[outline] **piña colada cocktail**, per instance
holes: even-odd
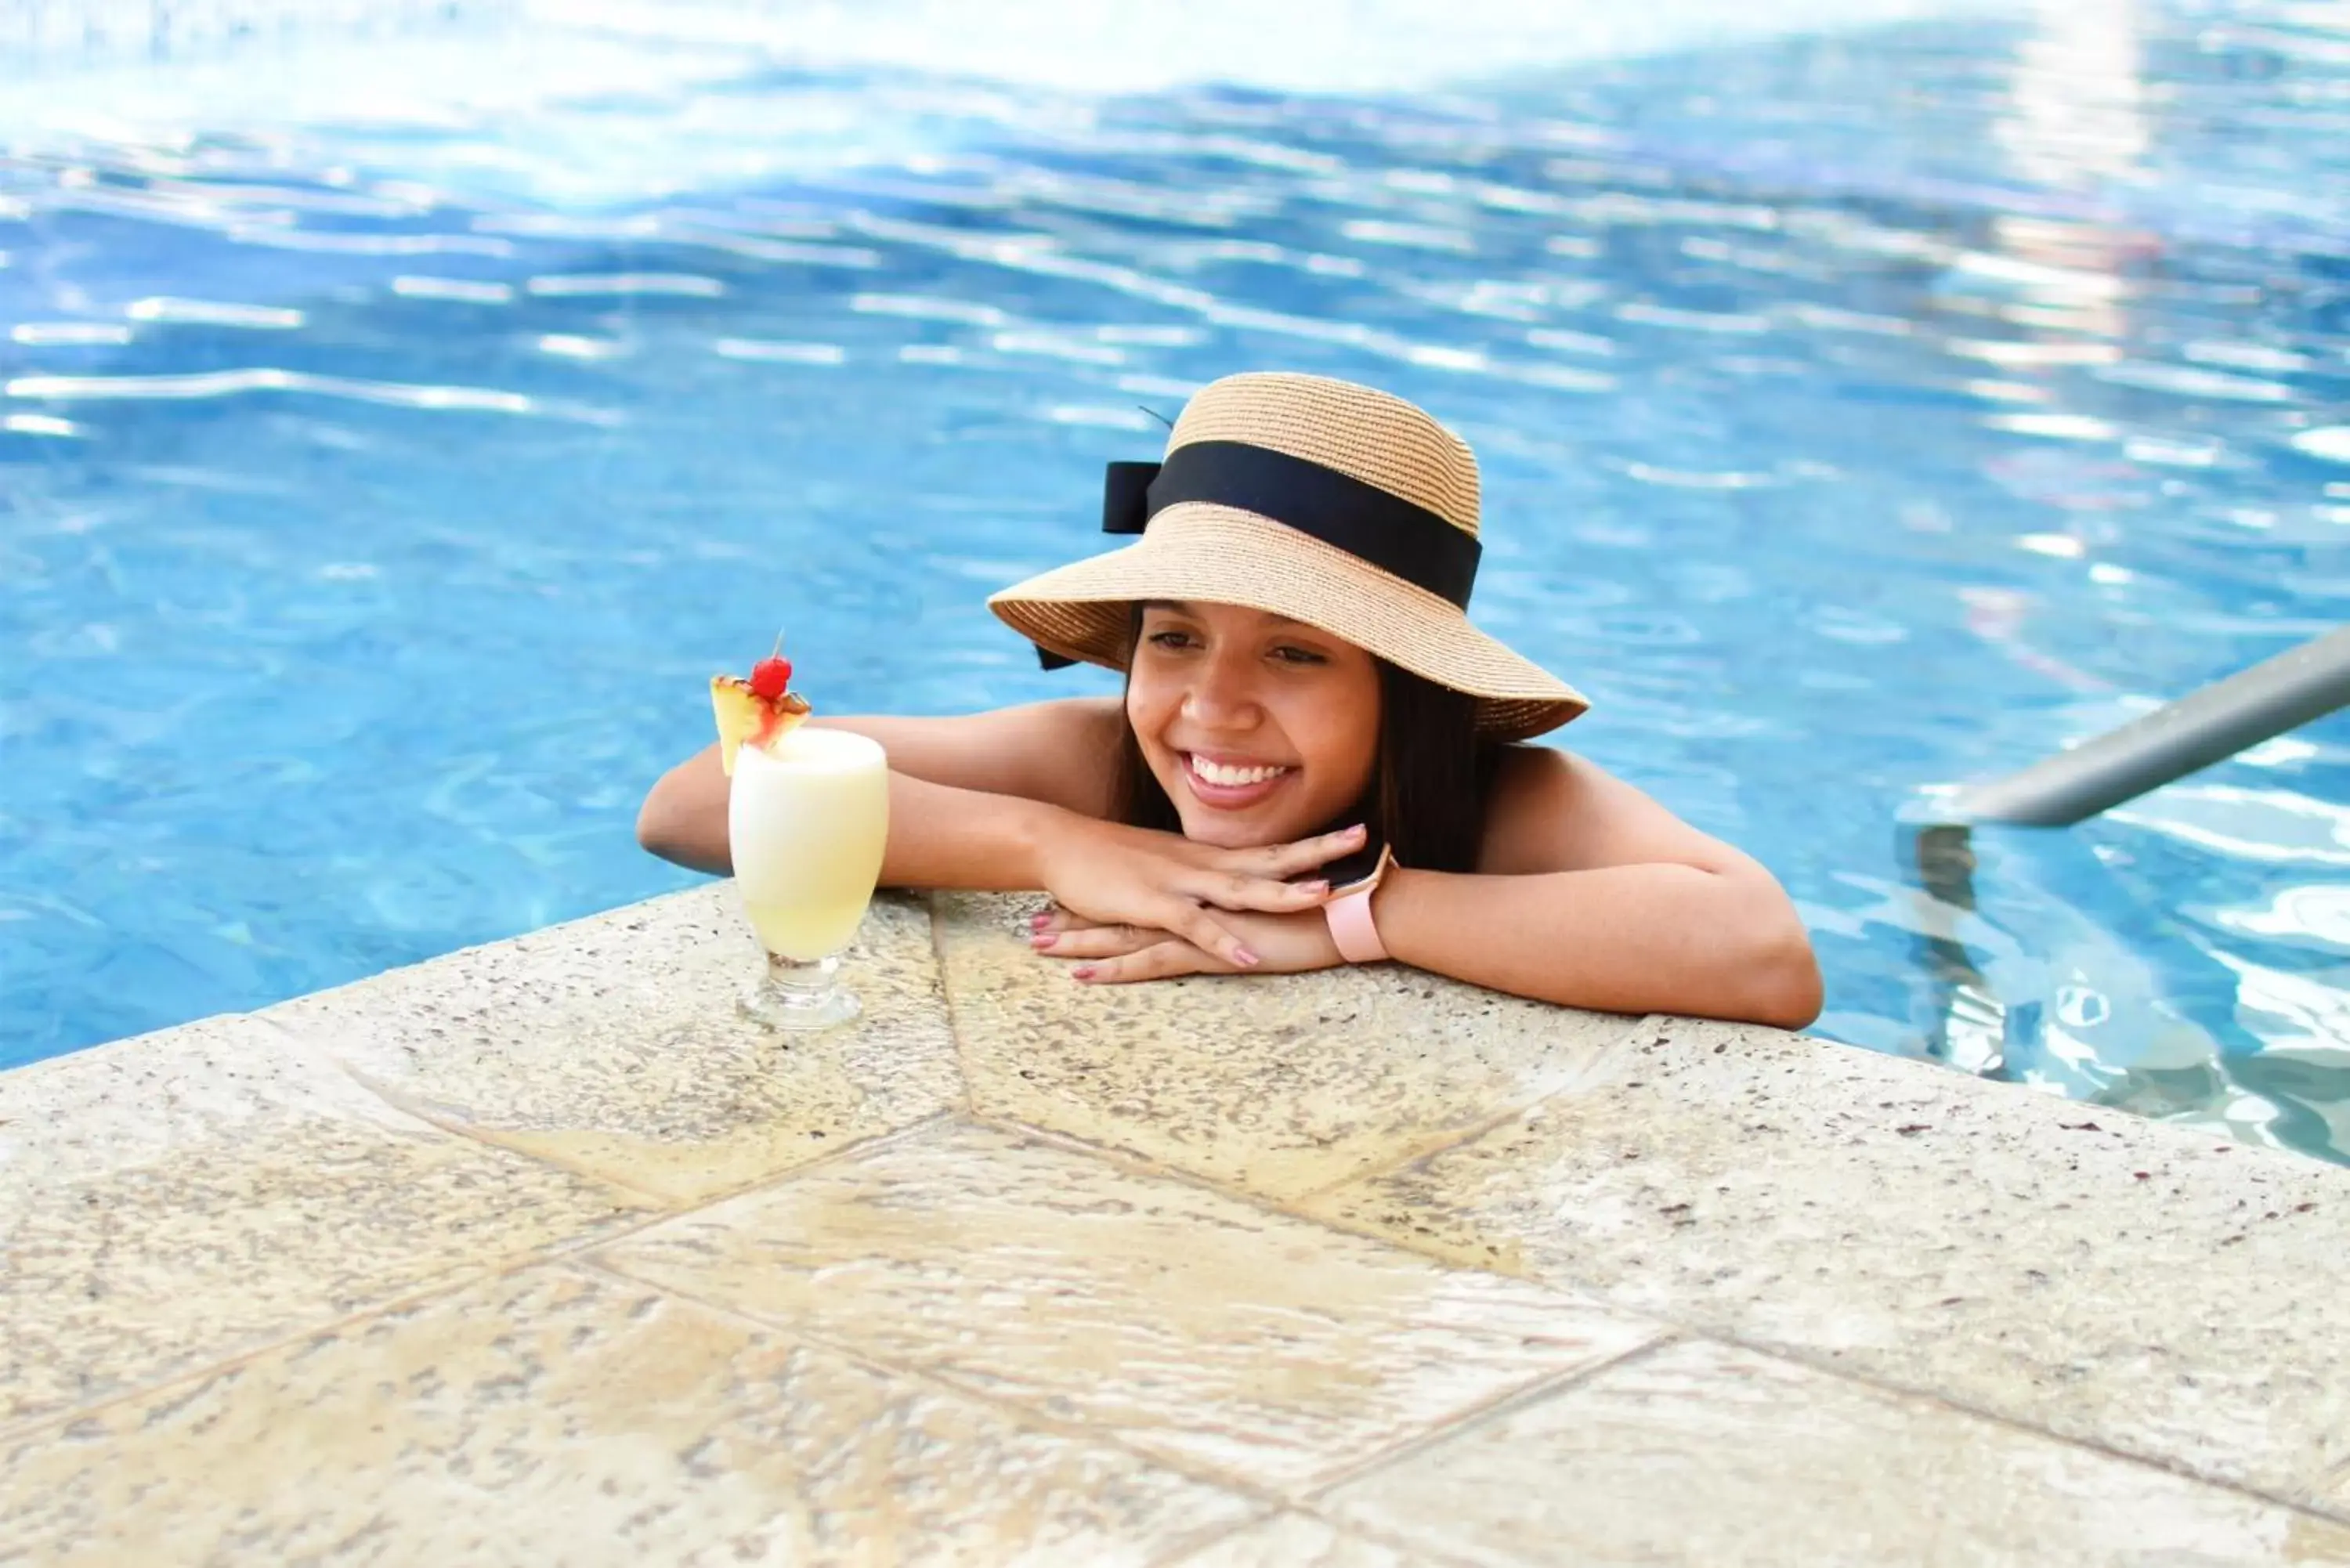
[[[742,998],[745,1014],[778,1029],[821,1028],[854,1018],[860,1009],[837,979],[838,954],[853,941],[879,878],[887,836],[889,782],[886,753],[876,742],[849,732],[806,727],[809,703],[789,690],[790,663],[773,656],[754,666],[748,680],[723,675],[711,681],[723,766],[731,780],[728,819],[733,869],[748,916],[767,955],[766,971]]]

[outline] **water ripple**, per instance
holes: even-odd
[[[558,412],[556,407],[523,394],[486,389],[442,385],[416,385],[359,379],[272,368],[252,368],[179,375],[71,376],[23,376],[0,384],[0,396],[59,401],[132,400],[188,400],[232,396],[256,391],[295,391],[422,410],[528,414]],[[570,417],[590,417],[583,411],[573,410]]]
[[[409,275],[401,275],[391,279],[390,286],[394,294],[408,297],[438,299],[475,304],[507,304],[515,298],[515,289],[508,284]]]
[[[300,327],[307,317],[299,309],[149,296],[133,301],[124,307],[124,314],[134,321],[205,325],[265,330],[288,330]]]
[[[524,286],[531,295],[546,297],[598,297],[621,296],[664,296],[713,298],[727,293],[723,279],[693,274],[671,273],[610,274],[532,276]]]

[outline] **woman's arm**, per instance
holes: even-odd
[[[1700,1014],[1801,1029],[1818,1015],[1822,985],[1807,936],[1784,892],[1757,862],[1680,821],[1647,795],[1582,760],[1540,748],[1513,749],[1497,783],[1479,870],[1471,875],[1392,869],[1373,898],[1374,919],[1390,956],[1416,967],[1524,997],[1602,1011]],[[1231,969],[1161,929],[1104,923],[1061,911],[1037,934],[1037,948],[1054,957],[1082,961],[1076,978],[1093,982],[1131,981]],[[1343,961],[1319,912],[1308,915],[1232,916],[1227,923],[1277,972],[1335,967]]]
[[[1523,996],[1604,1011],[1699,1014],[1802,1029],[1818,1015],[1823,993],[1817,964],[1793,904],[1773,877],[1751,857],[1683,823],[1651,798],[1585,760],[1543,748],[1513,752],[1497,786],[1480,873],[1451,875],[1398,868],[1373,897],[1373,916],[1387,949],[1399,961]]]
[[[891,770],[891,835],[883,874],[885,885],[998,888],[1031,887],[1021,845],[1034,833],[1043,805],[1092,818],[1107,815],[1114,782],[1108,762],[1117,755],[1117,708],[1111,701],[1078,699],[950,718],[826,717],[809,722],[864,734],[884,746]],[[667,773],[650,791],[637,820],[638,840],[650,853],[718,876],[732,871],[726,827],[729,784],[714,743]]]
[[[1711,1016],[1801,1030],[1821,1011],[1821,980],[1806,935],[1776,883],[1762,870],[1707,870],[1683,865],[1648,864],[1499,877],[1397,870],[1374,896],[1374,916],[1388,951],[1399,961],[1521,996],[1606,1012]]]
[[[1253,850],[1220,850],[1162,833],[1107,822],[1121,722],[1115,705],[1077,701],[950,719],[856,718],[812,722],[868,734],[889,753],[889,823],[880,881],[896,888],[1047,890],[1059,905],[1100,920],[1144,923],[1176,935],[1232,968],[1254,968],[1259,959],[1231,928],[1229,911],[1294,912],[1313,909],[1327,894],[1324,885],[1288,881],[1358,848],[1359,839],[1342,835]],[[729,784],[713,745],[658,781],[640,811],[637,834],[644,848],[677,863],[721,875],[732,868],[727,820]]]

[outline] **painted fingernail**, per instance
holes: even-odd
[[[1082,965],[1071,971],[1074,979],[1080,981],[1090,981],[1095,977],[1097,971],[1093,965]]]
[[[1047,932],[1039,932],[1032,937],[1032,947],[1039,950],[1049,949],[1058,941],[1058,934]]]
[[[1235,960],[1245,967],[1256,967],[1261,961],[1260,958],[1245,947],[1235,950]]]
[[[1295,884],[1300,894],[1308,897],[1319,897],[1328,891],[1329,884],[1324,879],[1313,879]]]
[[[1040,930],[1049,924],[1052,919],[1051,911],[1040,911],[1032,918],[1031,924],[1033,929]]]

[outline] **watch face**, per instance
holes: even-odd
[[[1343,894],[1371,879],[1378,870],[1386,849],[1385,841],[1374,836],[1360,849],[1323,867],[1319,874],[1328,880],[1335,893]]]

